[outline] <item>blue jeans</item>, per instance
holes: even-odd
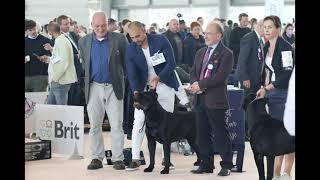
[[[48,104],[59,105],[67,105],[68,99],[68,93],[71,86],[71,84],[65,84],[63,85],[56,82],[51,82],[48,99]]]
[[[287,89],[274,89],[270,91],[268,91],[266,96],[268,99],[268,101],[269,113],[271,117],[278,120],[283,121],[285,106],[287,95]]]

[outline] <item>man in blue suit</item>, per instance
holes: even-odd
[[[143,24],[137,21],[130,23],[128,27],[129,29],[129,34],[133,42],[127,47],[125,60],[127,68],[127,73],[131,89],[135,93],[142,91],[146,91],[148,88],[155,89],[158,94],[158,100],[161,106],[168,112],[173,112],[174,108],[174,92],[178,90],[179,85],[174,72],[176,66],[172,48],[168,40],[163,35],[149,34],[147,35]],[[135,109],[134,116],[134,124],[132,132],[132,160],[126,169],[129,170],[137,170],[140,165],[139,161],[140,157],[140,150],[144,134],[144,125],[145,116],[143,110]],[[139,129],[143,128],[142,131]]]

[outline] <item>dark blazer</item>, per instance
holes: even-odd
[[[182,63],[184,64],[188,64],[191,68],[194,62],[194,58],[197,51],[198,50],[201,48],[204,47],[205,47],[205,41],[203,36],[201,35],[199,36],[200,44],[200,48],[198,49],[197,49],[196,45],[196,41],[194,37],[193,37],[191,33],[188,33],[186,38],[184,39],[183,44],[183,59]]]
[[[210,78],[199,81],[202,66],[202,62],[207,49],[207,47],[202,48],[198,50],[195,57],[195,61],[190,74],[190,82],[191,84],[198,80],[200,89],[204,90],[205,100],[205,104],[208,108],[221,109],[228,109],[229,107],[227,92],[227,83],[228,77],[232,70],[233,64],[233,55],[231,50],[224,46],[222,42],[219,43],[212,54],[208,62],[211,63],[215,66],[213,74]],[[197,106],[197,99],[199,95],[195,95],[194,101],[194,105]]]
[[[118,100],[123,99],[124,95],[124,67],[125,49],[128,44],[127,40],[123,34],[112,32],[107,32],[108,46],[108,52],[109,74],[112,82],[113,90]],[[80,39],[79,42],[80,58],[82,58],[82,65],[85,72],[84,83],[85,81],[85,99],[88,104],[88,100],[90,81],[90,58],[92,41],[93,37],[92,33],[90,33]]]
[[[295,61],[295,57],[293,47],[285,40],[281,37],[278,37],[276,43],[274,53],[272,59],[272,64],[271,64],[274,70],[275,76],[275,81],[272,83],[276,89],[287,89],[289,84],[290,77],[293,69],[293,67],[289,68],[284,68],[283,65],[282,60],[282,56],[281,52],[284,51],[292,51],[293,65],[294,67]],[[264,52],[265,57],[266,57],[268,49],[270,46],[270,42],[265,43]],[[266,72],[264,71],[262,79],[263,79],[263,84],[264,84]],[[266,64],[264,68],[267,68]]]
[[[160,78],[160,81],[168,86],[178,90],[178,82],[175,75],[174,70],[176,65],[173,53],[172,48],[169,42],[163,35],[151,34],[147,34],[147,39],[149,47],[150,56],[153,56],[156,52],[163,53],[166,60],[165,62],[153,67],[156,73]],[[143,52],[140,46],[133,42],[127,47],[125,58],[126,65],[128,78],[130,85],[132,91],[143,91],[147,83],[148,79],[148,66]]]
[[[70,35],[73,40],[78,47],[78,42],[80,38],[78,34],[77,36],[77,34],[73,32],[69,32]]]
[[[257,87],[261,85],[261,79],[260,79],[262,71],[262,67],[264,62],[261,56],[261,59],[259,59],[258,52],[259,47],[262,52],[264,50],[260,48],[258,36],[255,31],[254,31],[245,35],[240,41],[240,51],[238,59],[238,63],[236,71],[236,75],[239,80],[240,80],[242,84],[244,80],[250,80],[251,86],[252,87]]]
[[[169,41],[172,47],[174,54],[175,62],[178,64],[176,65],[180,65],[177,63],[181,63],[182,62],[177,62],[179,60],[177,59],[178,53],[178,48],[175,41],[173,35],[174,37],[174,33],[173,33],[169,30],[168,30],[162,34],[169,40]],[[180,38],[182,43],[183,43],[183,35],[180,34],[182,33],[178,32],[177,33]]]
[[[232,68],[236,69],[238,59],[240,48],[240,41],[243,36],[251,31],[250,29],[246,27],[244,28],[237,27],[233,29],[232,30],[230,33],[229,46],[233,53],[234,57],[234,67]]]

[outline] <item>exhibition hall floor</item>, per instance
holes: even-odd
[[[196,159],[196,155],[186,156],[176,153],[171,153],[171,162],[175,165],[175,169],[170,171],[170,174],[166,175],[159,174],[162,169],[161,162],[161,148],[160,144],[157,144],[156,157],[156,162],[154,171],[150,173],[144,173],[143,170],[147,166],[140,166],[140,170],[130,172],[123,170],[115,170],[110,166],[104,165],[103,169],[95,170],[87,170],[87,166],[90,162],[89,155],[90,150],[89,145],[89,137],[88,133],[85,133],[84,137],[85,151],[85,158],[80,160],[68,160],[68,158],[56,155],[53,155],[52,159],[47,160],[31,161],[25,162],[25,179],[28,180],[108,180],[112,179],[121,180],[155,180],[159,179],[174,180],[178,179],[191,180],[197,179],[198,180],[223,180],[258,180],[258,175],[250,145],[247,141],[246,144],[243,169],[246,172],[240,173],[231,173],[231,175],[227,177],[220,177],[216,175],[220,170],[219,162],[220,160],[219,154],[215,156],[215,164],[216,168],[212,174],[205,174],[197,175],[190,173],[190,169],[195,169],[192,164]],[[103,132],[105,146],[110,150],[111,144],[110,132]],[[149,155],[147,147],[147,141],[145,136],[142,147],[144,154],[148,166],[149,162]],[[125,139],[125,147],[131,147],[131,141]],[[293,166],[292,175],[294,180],[295,169]]]

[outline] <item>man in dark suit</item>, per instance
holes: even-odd
[[[93,16],[91,24],[94,32],[85,36],[79,40],[80,57],[82,60],[82,64],[85,71],[84,81],[85,83],[85,97],[87,104],[87,109],[91,127],[89,135],[90,137],[91,162],[87,168],[91,170],[102,168],[102,161],[105,157],[104,142],[102,134],[102,125],[105,113],[106,111],[111,129],[112,153],[112,157],[113,167],[118,170],[125,169],[123,150],[124,142],[124,134],[122,126],[123,118],[124,77],[124,65],[125,49],[128,43],[124,35],[112,32],[107,32],[107,22],[106,15],[102,12],[96,12]]]
[[[247,34],[241,39],[240,44],[240,51],[238,59],[238,65],[236,71],[237,80],[239,79],[244,90],[243,99],[251,93],[257,94],[255,93],[260,89],[261,83],[260,79],[262,71],[263,59],[263,38],[264,34],[263,29],[263,19],[256,24],[253,25],[254,31]],[[248,141],[249,137],[247,126],[247,121],[245,121],[246,137]]]
[[[238,63],[237,64],[240,48],[240,40],[243,36],[251,31],[247,26],[249,22],[248,19],[248,15],[245,13],[241,13],[239,16],[239,20],[240,26],[233,29],[232,30],[230,34],[230,41],[229,46],[232,51],[233,51],[234,61],[233,69],[235,70]]]
[[[190,90],[195,93],[194,104],[197,121],[197,132],[198,144],[200,148],[200,152],[201,164],[197,170],[192,170],[191,172],[196,174],[205,173],[213,173],[214,165],[212,144],[210,136],[213,134],[216,147],[214,147],[219,153],[222,159],[220,163],[222,168],[218,175],[221,176],[228,176],[233,165],[232,162],[232,146],[230,137],[226,125],[225,118],[226,110],[229,109],[229,103],[227,97],[227,79],[232,70],[233,62],[233,56],[231,50],[225,47],[221,41],[223,34],[223,29],[222,25],[216,22],[210,22],[205,31],[205,42],[207,46],[197,51],[190,76],[191,82]]]

